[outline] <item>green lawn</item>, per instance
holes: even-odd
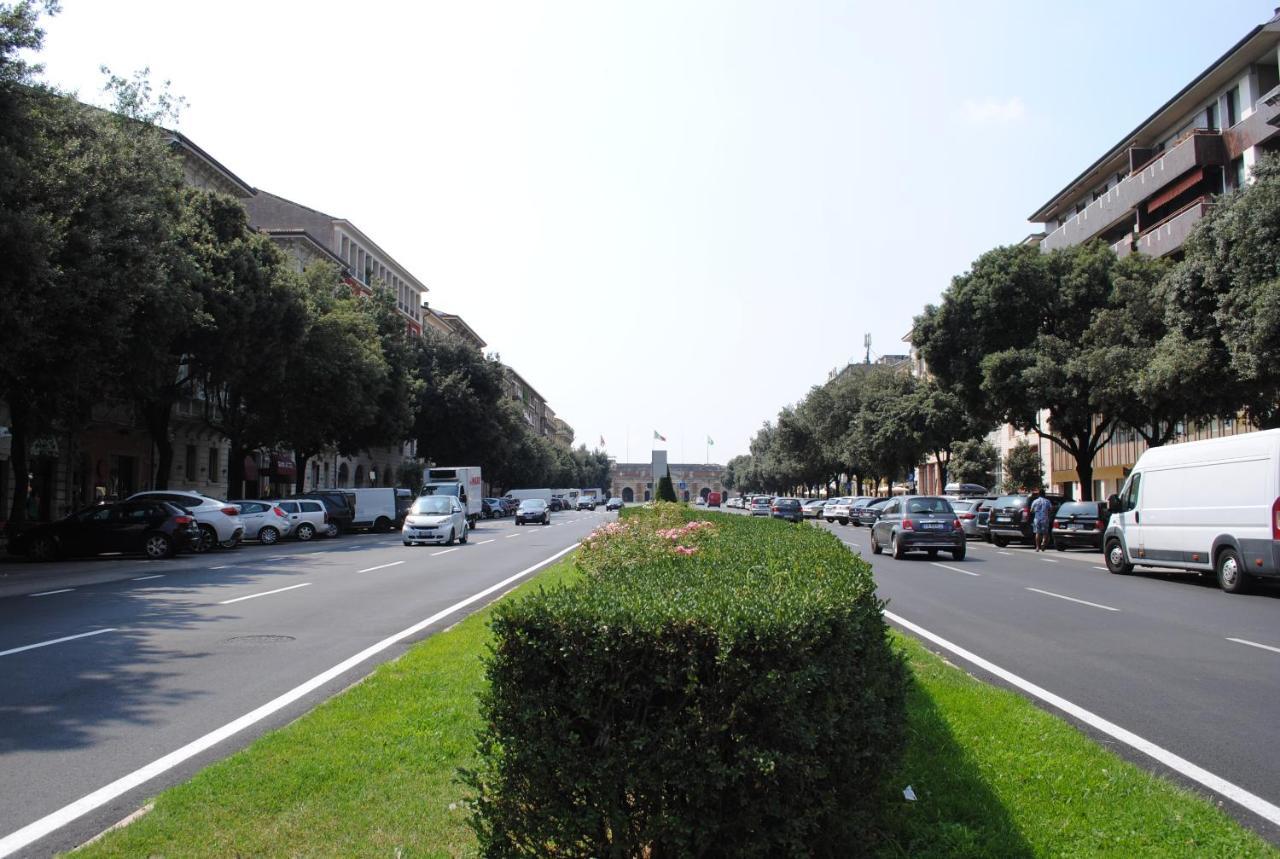
[[[365,682],[156,798],[153,811],[79,852],[76,856],[463,856],[476,854],[456,769],[472,765],[478,718],[474,701],[484,678],[479,659],[488,641],[487,609],[413,647],[402,659],[382,665]],[[903,636],[894,636],[911,663],[913,678],[908,707],[909,749],[901,771],[892,781],[893,798],[878,853],[884,856],[1280,856],[1205,801],[1117,758],[1065,723],[1013,694],[978,682]],[[572,562],[561,562],[521,589],[575,576]],[[906,803],[900,791],[910,783],[919,800]]]

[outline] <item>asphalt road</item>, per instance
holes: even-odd
[[[934,560],[921,553],[900,561],[871,554],[867,527],[825,525],[872,564],[880,596],[889,602],[886,610],[1179,756],[1280,807],[1280,747],[1272,740],[1280,699],[1280,587],[1267,586],[1254,595],[1228,595],[1194,575],[1166,574],[1140,568],[1134,575],[1118,576],[1106,571],[1100,554],[1082,550],[1036,553],[1028,547],[999,547],[970,540],[966,560],[957,563],[944,553]],[[1071,719],[1098,740],[1143,767],[1159,771],[1205,795],[1210,791],[1077,720]],[[1223,810],[1280,845],[1280,827],[1228,799]],[[947,657],[974,674],[1007,686],[1001,679],[946,652]]]
[[[46,855],[76,846],[139,808],[147,798],[244,746],[262,733],[291,721],[431,633],[448,626],[505,592],[514,582],[417,630],[346,670],[329,671],[363,651],[572,546],[596,526],[617,517],[601,510],[553,514],[553,526],[515,527],[512,519],[483,521],[463,547],[404,547],[397,535],[350,535],[334,540],[254,546],[159,562],[107,559],[30,566],[5,564],[0,582],[0,855]],[[224,740],[217,734],[196,754],[128,790],[83,814],[64,813],[51,833],[25,846],[13,834],[250,713],[328,671],[311,689]]]

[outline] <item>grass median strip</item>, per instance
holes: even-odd
[[[477,854],[456,770],[475,765],[475,738],[480,726],[476,698],[484,679],[480,659],[490,638],[487,608],[419,644],[347,692],[156,798],[153,811],[75,854],[81,856],[194,855],[393,855],[468,856]],[[1178,856],[1280,856],[1208,802],[1118,758],[1063,721],[1012,693],[981,683],[928,651],[913,639],[894,632],[894,646],[906,653],[912,673],[908,703],[908,748],[877,852],[880,856],[1141,855]],[[576,576],[572,562],[561,562],[509,595]],[[910,785],[918,800],[908,803],[899,792]]]

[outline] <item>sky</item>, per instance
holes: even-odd
[[[432,308],[460,315],[571,424],[579,441],[625,461],[646,461],[654,444],[680,462],[723,461],[742,453],[759,427],[850,360],[863,360],[863,335],[872,335],[872,356],[904,353],[912,319],[983,251],[1020,240],[1036,228],[1026,217],[1272,12],[1270,2],[1170,0],[1158,8],[1138,2],[752,2],[748,0],[328,2],[177,3],[167,0],[62,0],[62,12],[46,22],[45,80],[101,104],[102,64],[123,76],[143,68],[189,101],[178,128],[249,184],[351,221],[429,287]]]

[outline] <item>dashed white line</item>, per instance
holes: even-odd
[[[74,591],[74,588],[64,588],[43,592],[33,593],[28,596],[35,597],[39,597],[63,593]]]
[[[1237,638],[1227,637],[1226,640],[1257,648],[1279,653],[1280,653],[1280,647],[1276,647],[1257,643],[1242,639]]]
[[[392,567],[406,563],[402,560],[362,569],[357,571],[357,573],[365,573]]]
[[[1103,566],[1093,566],[1093,569],[1103,571],[1109,571],[1107,567]]]
[[[74,640],[98,635],[110,632],[116,631],[116,628],[104,628],[89,632],[45,641],[1,651],[0,656],[5,656],[43,647]]]
[[[163,577],[163,574],[154,574],[150,575],[135,577],[131,580],[135,581],[141,581],[154,579]]]
[[[930,562],[933,566],[959,573],[979,578],[980,574],[975,572],[970,571],[940,563],[934,562]]]
[[[1272,823],[1280,826],[1280,807],[1212,773],[1158,745],[996,665],[989,661],[893,613],[885,611],[884,616],[896,624],[940,646],[966,661],[1100,731],[1167,766],[1175,771],[1228,798]]]
[[[220,565],[209,567],[210,570],[220,570],[229,568],[233,565]]]
[[[998,550],[997,554],[1006,555],[1012,555],[1013,553],[1006,551]]]
[[[285,560],[290,559],[294,556],[271,556],[266,559],[267,560],[275,561],[280,560]]]
[[[492,539],[486,540],[476,543],[476,545],[483,545],[489,543],[495,542],[496,537]]]
[[[1026,590],[1064,600],[1113,612],[1119,612],[1120,610],[1116,608],[1075,598],[1027,586]]]
[[[220,605],[226,605],[260,597],[279,593],[292,590],[312,584],[308,582],[273,590],[231,599],[219,602]]]
[[[1042,562],[1054,564],[1059,563],[1059,561],[1051,559],[1045,558],[1040,559]]]
[[[432,553],[432,556],[436,556],[445,554],[451,552],[458,551],[460,547],[453,547],[455,548],[446,549],[442,551]]]
[[[508,539],[521,536],[521,533],[515,533],[507,535],[506,536],[507,540]]]

